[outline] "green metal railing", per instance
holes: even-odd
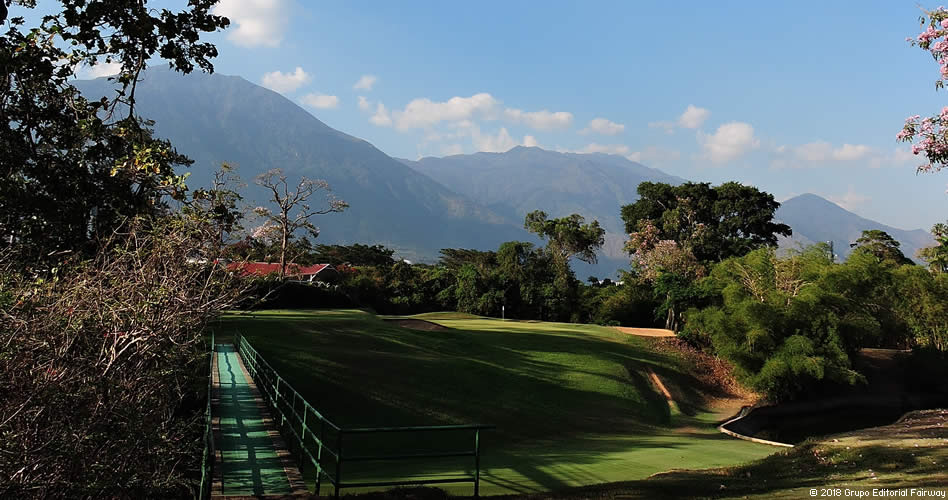
[[[480,465],[480,431],[495,428],[489,425],[460,425],[357,428],[341,428],[322,415],[293,388],[250,344],[243,336],[237,334],[236,341],[239,353],[263,397],[274,410],[284,436],[295,445],[301,470],[306,461],[315,468],[315,494],[319,495],[323,478],[327,479],[334,487],[334,495],[337,499],[342,488],[416,485],[469,482],[473,483],[475,497],[479,497]],[[347,462],[391,461],[440,458],[473,457],[473,474],[455,477],[393,481],[343,482],[343,464]],[[448,431],[473,431],[473,445],[471,449],[451,452],[350,455],[344,453],[347,436],[363,436],[377,434],[398,434],[440,432]]]
[[[207,399],[205,413],[205,427],[203,439],[204,443],[204,449],[202,459],[202,473],[198,498],[203,499],[210,498],[211,494],[212,473],[214,448],[213,438],[213,434],[211,426],[212,420],[211,398],[213,387],[213,368],[215,352],[215,344],[214,335],[212,331],[209,355],[208,370]]]

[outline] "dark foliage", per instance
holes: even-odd
[[[173,498],[190,496],[199,475],[207,377],[207,347],[202,338],[203,329],[223,310],[233,306],[242,293],[242,286],[222,268],[210,264],[188,263],[189,253],[215,238],[212,226],[182,217],[130,221],[104,243],[92,261],[69,261],[45,278],[24,276],[16,271],[16,260],[3,260],[0,272],[0,394],[0,495],[4,497],[88,498]]]
[[[730,257],[743,255],[752,250],[767,246],[776,247],[778,235],[790,236],[791,227],[773,221],[774,214],[779,206],[771,194],[759,190],[755,187],[729,182],[713,187],[708,183],[687,183],[676,186],[661,183],[643,182],[638,186],[639,200],[632,204],[623,206],[621,212],[627,233],[638,231],[642,222],[650,221],[660,230],[659,239],[676,241],[681,245],[688,247],[701,262],[716,262]]]

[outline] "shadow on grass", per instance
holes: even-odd
[[[814,453],[820,445],[808,444],[792,451],[779,453],[750,465],[736,468],[669,472],[647,480],[571,489],[543,495],[543,498],[702,498],[739,497],[750,495],[795,497],[798,493],[805,498],[810,488],[826,487],[843,482],[851,489],[894,488],[948,488],[943,466],[926,459],[930,457],[922,453],[911,454],[907,449],[895,449],[883,446],[864,446],[858,448],[858,453],[834,453],[820,457]]]
[[[944,444],[948,437],[948,410],[927,410],[910,414],[900,423],[838,435],[829,441],[811,441],[744,466],[694,471],[674,471],[657,475],[647,480],[626,482],[567,489],[528,498],[710,498],[758,496],[762,498],[801,498],[809,496],[809,488],[844,487],[857,490],[918,488],[943,490],[948,487],[948,470],[944,465],[948,457],[948,448]]]
[[[418,331],[393,326],[361,312],[337,313],[328,316],[297,313],[262,314],[224,319],[218,330],[240,331],[301,394],[333,422],[344,427],[482,423],[496,425],[498,429],[481,434],[485,466],[481,481],[524,493],[541,490],[558,490],[570,485],[605,481],[591,466],[632,448],[671,450],[695,446],[694,441],[731,441],[705,425],[685,418],[688,425],[704,425],[709,432],[677,433],[668,428],[675,420],[664,397],[653,388],[646,374],[649,367],[677,388],[697,380],[683,373],[680,360],[649,350],[642,340],[558,324],[545,331],[542,326],[494,322],[482,329],[463,329],[459,323],[444,331]],[[370,451],[450,451],[471,448],[471,434],[439,435],[375,438],[370,442],[346,442],[346,453],[361,454]],[[347,466],[347,475],[369,477],[383,473],[404,478],[411,471],[437,475],[459,470],[472,474],[473,463],[474,462],[369,466],[360,471]],[[683,397],[684,414],[693,416],[700,408],[701,394],[697,388]],[[512,482],[506,474],[491,470],[490,464],[498,464],[531,481],[530,487]],[[656,470],[652,463],[629,465],[630,475]],[[608,464],[621,470],[625,464]]]

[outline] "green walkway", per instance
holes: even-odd
[[[212,411],[215,435],[215,479],[212,489],[212,496],[243,496],[288,495],[300,492],[299,472],[290,459],[265,404],[233,345],[216,345],[217,354],[214,386],[216,394],[212,394]]]

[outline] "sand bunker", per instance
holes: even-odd
[[[417,319],[384,319],[384,321],[395,324],[404,328],[408,328],[418,330],[432,331],[443,330],[447,330],[450,328],[429,321]]]
[[[617,330],[623,333],[634,335],[650,337],[675,337],[675,333],[673,331],[665,329],[649,328],[621,327],[613,327]]]

